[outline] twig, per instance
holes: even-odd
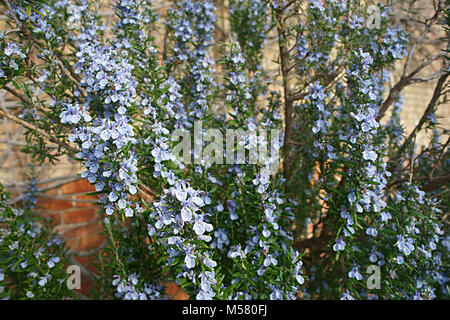
[[[74,154],[79,152],[79,150],[71,146],[64,142],[57,139],[57,138],[53,137],[45,131],[27,122],[22,120],[11,114],[9,114],[4,110],[0,109],[0,115],[16,123],[21,125],[26,128],[35,132],[49,141],[58,145],[64,148]]]
[[[414,153],[416,138],[416,136],[414,136],[413,142],[411,148],[411,158],[410,173],[409,184],[412,185],[413,174],[414,166]]]
[[[11,6],[8,0],[5,0],[6,6],[7,4],[8,9],[10,12],[12,17],[16,24],[19,28],[20,29],[22,28],[22,24],[19,19],[18,19]]]
[[[393,86],[389,92],[388,96],[381,106],[378,114],[376,118],[377,121],[380,121],[385,114],[390,105],[397,99],[401,91],[407,86],[414,82],[413,80],[415,75],[423,69],[434,61],[440,58],[445,56],[445,53],[441,53],[437,55],[424,62],[408,75],[406,76],[402,76],[398,82]]]
[[[422,128],[422,127],[430,113],[432,112],[438,101],[447,78],[449,76],[449,72],[440,77],[437,83],[431,99],[428,105],[419,122],[407,138],[399,149],[396,155],[393,159],[395,162],[399,158],[403,151],[409,143],[416,135]]]
[[[438,164],[442,158],[445,152],[445,150],[449,144],[450,140],[450,137],[449,137],[441,150],[441,151],[437,160],[436,161],[435,165],[433,166],[431,171],[429,175],[430,179],[432,178],[434,172],[438,165]]]
[[[38,109],[46,113],[50,113],[52,110],[42,106],[37,105],[37,106],[32,103],[32,102],[28,100],[21,94],[15,90],[5,85],[5,86],[1,87],[15,96],[15,97],[19,98],[22,102],[31,107],[34,109]]]
[[[425,192],[430,192],[438,189],[442,186],[446,184],[450,183],[450,174],[447,174],[447,175],[434,178],[432,178],[430,182],[421,188]]]

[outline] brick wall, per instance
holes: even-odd
[[[98,196],[88,196],[87,193],[94,192],[95,190],[86,179],[79,179],[48,190],[39,196],[37,206],[38,212],[47,218],[51,219],[55,229],[65,241],[72,254],[70,263],[80,266],[81,274],[81,289],[77,291],[86,297],[93,282],[92,274],[96,272],[93,264],[94,256],[104,242],[104,237],[100,234],[101,230],[100,215],[96,213],[100,208],[94,204],[98,200]],[[46,185],[42,185],[41,188],[46,189]]]

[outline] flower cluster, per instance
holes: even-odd
[[[322,1],[310,0],[306,9],[308,21],[299,24],[295,29],[296,33],[295,42],[293,53],[293,57],[298,74],[304,77],[308,77],[313,76],[315,70],[325,70],[329,72],[331,66],[326,64],[330,59],[331,50],[334,46],[339,37],[340,22],[337,18],[345,12],[345,8],[341,8],[339,4],[329,3],[330,10],[325,10]],[[336,62],[339,63],[339,56]],[[335,15],[332,9],[334,9]]]
[[[9,206],[9,198],[0,184],[0,294],[0,299],[62,299],[72,297],[73,293],[67,288],[66,281],[69,275],[65,270],[65,265],[67,258],[64,245],[60,238],[51,232],[49,225],[35,217],[30,209],[20,209]]]
[[[444,269],[442,253],[437,249],[444,236],[442,225],[436,218],[440,211],[435,200],[426,197],[424,192],[414,185],[405,184],[401,190],[387,200],[390,210],[397,212],[396,218],[405,227],[401,230],[397,228],[396,223],[392,222],[384,225],[382,236],[387,244],[384,248],[379,248],[380,252],[385,252],[381,259],[386,260],[386,265],[391,276],[389,285],[395,295],[409,299],[432,299],[436,297],[436,285],[442,285],[448,280],[444,274]],[[404,291],[395,288],[394,281],[405,281],[416,284],[416,289],[414,293],[408,294]],[[412,265],[413,269],[399,267],[404,264]],[[423,215],[423,210],[427,210],[427,214]],[[393,253],[391,247],[395,248]],[[406,205],[409,210],[405,210]]]
[[[114,276],[112,283],[116,290],[115,296],[120,299],[127,300],[156,300],[161,299],[160,292],[150,285],[144,284],[143,290],[136,288],[139,284],[139,277],[135,274],[131,274],[128,278],[121,280],[121,277],[118,275]]]
[[[161,198],[154,202],[150,217],[151,222],[148,226],[148,231],[150,236],[158,235],[163,242],[168,247],[169,263],[173,262],[178,257],[183,256],[184,271],[176,277],[190,279],[195,284],[198,280],[201,284],[197,296],[202,299],[211,299],[215,294],[212,288],[215,282],[214,271],[216,264],[210,257],[210,252],[203,250],[180,235],[188,233],[202,243],[208,243],[212,238],[207,234],[212,232],[212,225],[207,222],[209,213],[202,211],[203,207],[211,201],[204,192],[192,188],[186,180],[180,178],[178,174],[166,165],[176,159],[172,152],[170,131],[167,127],[175,127],[177,122],[177,108],[183,106],[179,100],[178,85],[172,78],[163,83],[162,87],[167,89],[157,102],[158,107],[150,106],[145,110],[147,118],[152,124],[149,135],[144,142],[146,146],[151,146],[151,157],[153,164],[153,177],[166,180],[169,187],[164,187]],[[208,267],[212,273],[206,279],[201,272],[197,274],[193,271],[199,269],[202,264]],[[209,286],[204,282],[210,279]],[[166,118],[164,123],[159,119]]]
[[[187,126],[192,126],[192,120],[200,118],[209,110],[209,102],[215,83],[211,73],[215,70],[211,69],[214,63],[208,53],[208,48],[213,42],[213,34],[215,30],[214,24],[216,20],[215,12],[215,8],[212,2],[208,1],[195,1],[185,0],[180,4],[178,8],[169,10],[169,17],[168,26],[172,29],[174,41],[173,49],[173,53],[170,57],[169,64],[173,63],[185,65],[188,71],[183,79],[181,80],[182,86],[186,86],[186,94],[189,98],[186,111],[187,115],[191,119],[190,124],[186,123]]]
[[[137,159],[136,154],[129,148],[136,142],[130,116],[132,108],[135,102],[136,90],[136,81],[132,73],[133,68],[119,49],[100,44],[96,36],[96,27],[85,29],[77,38],[84,40],[80,45],[76,54],[79,60],[76,64],[76,72],[83,75],[79,85],[84,88],[87,94],[84,105],[66,103],[62,109],[61,116],[61,123],[71,124],[73,128],[69,141],[76,142],[81,147],[81,151],[77,154],[77,159],[82,159],[87,170],[81,174],[95,185],[96,190],[105,193],[101,200],[104,205],[106,213],[110,215],[116,212],[121,212],[128,217],[133,217],[135,209],[127,196],[136,194],[137,190]],[[128,152],[123,151],[128,148]]]
[[[385,170],[386,165],[384,161],[378,157],[377,148],[374,144],[374,137],[377,133],[380,124],[376,121],[377,107],[373,102],[374,98],[372,91],[374,86],[369,76],[369,71],[373,62],[372,57],[361,50],[355,54],[354,63],[350,64],[348,73],[349,83],[353,90],[351,94],[357,94],[361,100],[366,102],[357,106],[357,110],[350,112],[350,115],[355,127],[347,133],[342,133],[340,139],[352,145],[357,145],[363,148],[358,150],[360,154],[356,155],[354,151],[350,151],[352,156],[364,161],[362,165],[362,174],[372,181],[376,183],[359,186],[357,190],[352,190],[348,195],[348,206],[347,210],[354,209],[357,213],[368,212],[381,212],[386,205],[383,199],[384,194],[383,190],[386,183],[386,178],[391,174]],[[347,231],[353,231],[349,228],[353,223],[351,217],[344,209],[340,216],[347,218]],[[373,235],[376,233],[372,229],[368,229],[367,233]]]
[[[23,61],[26,57],[22,50],[22,44],[11,41],[5,41],[8,37],[4,34],[0,34],[0,40],[2,40],[0,46],[1,50],[0,59],[0,81],[5,81],[8,77],[12,77],[20,72],[20,68],[23,64]]]

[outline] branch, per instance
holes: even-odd
[[[50,135],[50,134],[43,130],[9,113],[4,110],[0,109],[0,116],[2,116],[28,129],[37,133],[44,138],[50,142],[54,143],[67,150],[74,154],[79,152],[79,150],[56,138]]]
[[[406,76],[402,76],[398,82],[392,88],[389,93],[388,96],[381,106],[378,114],[376,118],[377,121],[380,121],[385,114],[390,105],[397,99],[400,93],[404,88],[412,83],[418,81],[413,77],[424,68],[430,64],[434,61],[446,55],[445,53],[441,53],[437,55],[424,62],[408,75]]]
[[[420,44],[425,36],[429,31],[433,23],[438,17],[440,10],[440,4],[438,10],[436,10],[434,15],[429,19],[425,22],[425,27],[423,31],[419,37],[415,42],[408,54],[407,59],[405,63],[403,68],[402,77],[405,77],[413,54],[418,44]]]
[[[342,72],[346,67],[347,63],[345,63],[340,66],[333,72],[326,77],[325,78],[323,85],[325,88],[327,87],[334,82],[334,81]],[[295,101],[303,99],[303,98],[309,93],[304,91],[304,88],[306,88],[309,84],[313,83],[321,77],[322,75],[319,74],[312,78],[312,80],[307,83],[301,91],[296,92],[292,94],[289,98],[293,101]]]
[[[430,192],[434,191],[438,189],[442,186],[446,184],[450,183],[450,174],[447,174],[447,175],[434,178],[431,179],[430,182],[421,188],[423,192]]]
[[[424,62],[412,72],[407,76],[406,75],[413,53],[415,50],[417,45],[422,42],[425,35],[430,29],[434,22],[439,19],[439,14],[441,10],[441,5],[440,0],[435,7],[435,11],[432,17],[423,21],[416,21],[425,25],[423,32],[415,42],[413,46],[409,52],[405,63],[403,69],[402,75],[399,81],[395,86],[391,89],[387,98],[382,105],[376,119],[379,122],[391,104],[397,99],[399,94],[405,87],[411,83],[416,82],[422,82],[431,80],[435,78],[434,75],[428,78],[420,79],[413,78],[417,73],[431,63],[442,56],[446,56],[446,53],[441,53],[428,60]],[[449,48],[450,42],[447,42],[447,51]],[[442,71],[446,68],[444,63]],[[448,36],[446,40],[450,40]]]
[[[22,28],[22,24],[15,14],[8,0],[5,0],[5,2],[7,6],[9,11],[10,11],[11,15],[17,26],[20,30]]]
[[[146,185],[142,183],[141,182],[139,186],[143,188],[146,192],[154,196],[158,195],[157,194],[154,190],[151,189]]]
[[[435,73],[424,78],[412,78],[410,79],[411,83],[422,82],[427,82],[435,79],[438,78],[446,73],[446,71],[439,71]]]
[[[432,112],[438,101],[445,83],[449,73],[446,73],[440,77],[437,83],[432,97],[428,105],[419,122],[399,149],[397,156],[393,159],[398,159],[398,158],[409,143],[413,138],[422,128],[422,127],[430,113]]]
[[[52,110],[47,108],[43,106],[35,105],[30,101],[25,98],[25,96],[24,96],[15,90],[5,85],[1,88],[4,89],[13,95],[18,98],[24,103],[30,107],[31,107],[34,109],[38,109],[46,113],[50,113]]]
[[[285,22],[283,15],[283,9],[275,9],[275,17],[278,22],[277,24],[278,44],[280,59],[281,70],[283,82],[284,106],[285,134],[285,144],[283,147],[283,173],[285,178],[289,178],[290,158],[290,154],[289,154],[291,138],[293,129],[292,112],[293,114],[293,100],[291,99],[292,91],[292,78],[289,73],[289,57],[288,46]]]
[[[450,137],[449,137],[446,142],[442,148],[434,166],[433,167],[429,175],[430,179],[432,178],[434,172],[442,158],[444,154],[446,149],[450,142]]]
[[[291,0],[283,6],[282,11],[284,11],[288,8],[294,3],[297,1],[295,0]]]
[[[60,60],[58,63],[58,65],[62,73],[72,82],[79,92],[80,95],[84,102],[86,99],[86,98],[83,93],[83,91],[78,84],[80,80],[78,79],[80,78],[76,79],[70,74],[72,73],[67,72],[67,71],[64,65]]]

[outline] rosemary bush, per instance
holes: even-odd
[[[54,162],[66,154],[84,167],[81,176],[96,186],[107,243],[99,254],[96,298],[165,299],[163,281],[174,280],[194,299],[427,299],[447,297],[448,231],[444,216],[448,208],[449,158],[448,133],[434,113],[448,99],[448,13],[439,0],[433,2],[435,13],[423,22],[424,34],[437,25],[445,35],[441,52],[413,69],[409,61],[423,37],[413,41],[406,29],[393,23],[392,4],[386,1],[375,5],[369,1],[317,0],[299,1],[229,0],[227,17],[230,33],[220,28],[216,8],[220,2],[183,0],[172,2],[165,15],[158,16],[151,0],[113,0],[114,19],[107,25],[92,2],[75,0],[3,1],[8,27],[0,36],[0,86],[20,99],[20,111],[0,109],[0,115],[26,127],[26,151],[38,164],[47,160]],[[27,241],[24,233],[35,231],[27,210],[4,208],[2,222],[10,232],[2,233],[0,281],[4,281],[25,263],[17,287],[1,287],[10,297],[59,298],[71,296],[62,286],[62,249],[44,250],[48,257],[47,267],[32,256],[32,246],[25,253],[10,247]],[[401,91],[410,84],[422,82],[435,82],[434,95],[412,133],[408,134],[400,123]],[[390,73],[399,60],[405,61],[403,77],[389,88]],[[276,51],[276,74],[264,63],[268,46]],[[430,135],[430,142],[419,150],[414,139],[420,131]],[[424,78],[419,73],[433,63],[440,63],[439,71]],[[223,140],[230,132],[238,135],[227,141]],[[369,270],[379,271],[377,280]]]

